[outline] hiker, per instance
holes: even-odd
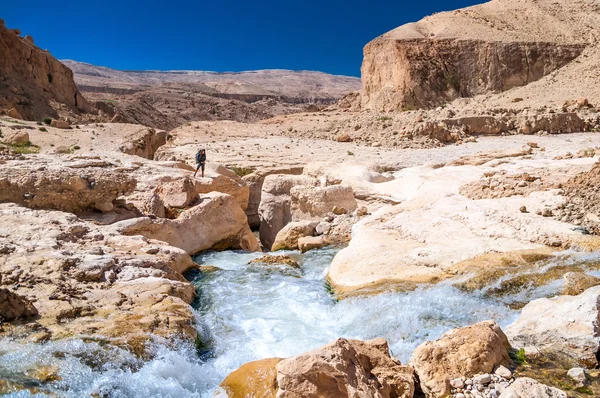
[[[197,168],[194,174],[195,178],[196,174],[201,167],[202,171],[202,177],[204,177],[205,164],[206,160],[206,156],[205,149],[200,149],[196,154],[195,159],[197,164]]]

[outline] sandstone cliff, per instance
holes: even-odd
[[[600,12],[599,4],[591,0],[580,0],[573,2],[538,0],[517,1],[513,0],[494,0],[487,3],[427,17],[420,21],[399,27],[373,40],[365,46],[362,70],[362,108],[389,111],[436,107],[460,97],[469,97],[484,93],[501,92],[536,81],[570,63],[597,41]],[[581,94],[585,94],[588,87],[582,83]],[[591,62],[587,56],[578,62]]]
[[[22,118],[30,120],[39,120],[45,117],[59,117],[58,109],[68,112],[90,112],[91,108],[88,103],[77,90],[71,70],[54,58],[50,53],[35,46],[31,36],[19,37],[20,31],[6,28],[3,20],[0,20],[0,83],[0,107],[9,110],[14,108]]]

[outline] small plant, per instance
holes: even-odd
[[[252,169],[248,168],[241,167],[235,166],[230,167],[230,168],[234,173],[240,177],[243,177],[252,173],[253,171]]]
[[[349,151],[346,153],[350,156],[353,156],[355,154],[353,152]]]
[[[47,124],[45,125],[50,125],[52,121],[52,118],[47,118],[49,117],[43,119],[43,123]]]
[[[515,362],[520,365],[526,364],[527,363],[525,355],[525,351],[523,347],[518,350],[513,350],[509,352],[509,355],[511,359]]]
[[[39,127],[38,130],[43,132],[47,132],[47,129],[44,127]]]
[[[23,144],[17,145],[3,144],[7,147],[10,148],[11,151],[18,154],[34,154],[39,153],[40,149],[39,146],[33,145],[31,142],[27,141],[29,142]]]
[[[391,121],[392,119],[392,117],[388,116],[381,116],[376,119],[376,120],[380,122]]]
[[[74,147],[73,145],[73,150],[77,150],[81,149],[80,146],[76,145]]]
[[[410,104],[407,104],[403,106],[402,109],[403,112],[414,111],[418,109],[414,106]]]

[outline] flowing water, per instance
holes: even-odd
[[[218,271],[192,276],[199,297],[194,304],[197,312],[197,325],[203,343],[197,348],[184,343],[177,347],[168,347],[159,341],[155,343],[153,359],[145,362],[121,349],[78,340],[51,342],[43,344],[22,344],[6,339],[0,341],[0,377],[25,386],[53,392],[55,396],[78,397],[210,397],[222,379],[245,362],[270,357],[287,357],[319,347],[339,337],[366,339],[384,336],[389,342],[392,353],[406,363],[414,348],[425,340],[434,339],[449,329],[492,318],[505,327],[518,316],[518,311],[511,309],[511,304],[556,294],[563,287],[560,280],[538,287],[526,287],[516,295],[490,299],[485,290],[465,293],[446,282],[431,286],[424,286],[410,292],[392,292],[366,297],[354,297],[339,302],[330,294],[324,281],[327,269],[337,250],[329,248],[310,252],[304,255],[289,252],[302,266],[301,270],[247,263],[263,254],[226,251],[208,253],[195,257],[197,263],[219,267]],[[60,379],[43,385],[30,376],[31,370],[45,365],[58,366]],[[541,265],[539,269],[567,264],[567,257]],[[597,261],[597,255],[577,254],[579,261]],[[9,396],[15,397],[39,396],[24,389]]]

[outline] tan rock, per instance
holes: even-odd
[[[600,285],[600,278],[590,275],[588,275],[583,272],[568,272],[563,276],[565,283],[562,294],[574,296],[582,293],[589,288]]]
[[[302,175],[269,175],[264,180],[261,197],[261,201],[258,212],[261,221],[260,228],[260,239],[263,246],[267,249],[271,248],[279,231],[292,220],[291,203],[290,190],[295,186],[300,186],[304,185],[311,186],[317,185],[317,179]]]
[[[8,116],[15,119],[19,119],[22,120],[23,118],[22,116],[16,108],[11,108],[7,113]]]
[[[451,392],[450,380],[463,376],[470,377],[478,374],[491,373],[496,367],[510,362],[508,351],[510,347],[508,340],[498,325],[492,321],[485,321],[474,325],[449,331],[444,334],[439,340],[429,341],[419,346],[414,352],[409,363],[415,369],[420,381],[421,388],[427,397],[447,397]]]
[[[50,125],[53,127],[61,129],[66,129],[70,128],[70,123],[66,121],[53,119]]]
[[[38,314],[37,310],[29,300],[7,289],[0,289],[0,318],[4,321],[13,321],[17,319],[24,319]]]
[[[128,135],[119,149],[121,152],[149,159],[153,159],[154,155],[159,147],[165,144],[167,133],[164,131],[157,131],[151,128],[145,128]]]
[[[290,190],[292,215],[294,220],[305,219],[309,218],[314,219],[320,218],[331,212],[336,208],[338,214],[344,214],[356,210],[358,206],[351,187],[338,185],[332,185],[334,186],[318,187],[300,186],[294,187]]]
[[[342,133],[336,137],[336,141],[339,142],[352,142],[353,140],[349,134],[347,133]]]
[[[151,239],[161,240],[192,254],[213,248],[222,250],[228,248],[241,249],[251,251],[260,251],[259,244],[248,226],[246,217],[244,212],[230,195],[216,192],[201,195],[198,204],[184,211],[175,219],[157,219],[141,218],[123,221],[112,225],[116,230],[125,235],[141,235]]]
[[[298,247],[301,252],[304,253],[311,250],[321,248],[329,245],[329,240],[324,236],[306,236],[298,238]]]
[[[279,231],[271,248],[272,251],[283,250],[294,250],[298,249],[299,239],[303,237],[312,236],[318,223],[315,221],[300,221],[296,222],[292,222],[288,224]]]
[[[12,131],[6,133],[2,141],[7,144],[20,146],[22,145],[26,145],[30,143],[30,138],[28,133],[20,130]]]
[[[516,348],[523,348],[528,352],[547,353],[573,363],[592,368],[598,365],[597,355],[600,350],[600,331],[596,325],[600,316],[600,285],[588,289],[578,296],[559,296],[534,300],[529,303],[522,309],[520,317],[513,323],[506,328],[506,333],[512,345]]]
[[[390,356],[387,342],[382,339],[366,341],[339,339],[321,348],[295,357],[283,360],[277,364],[277,382],[279,387],[277,398],[297,398],[340,397],[369,398],[374,397],[389,398],[393,397],[404,398],[411,398],[414,392],[413,368],[406,366],[402,366],[400,362]]]
[[[161,181],[160,185],[156,188],[156,192],[165,207],[182,209],[191,205],[198,197],[195,187],[190,178],[181,178],[173,181],[165,182]]]
[[[277,376],[276,365],[282,360],[279,358],[270,358],[246,363],[226,377],[219,386],[224,390],[228,398],[275,398],[278,388],[276,376]]]
[[[207,168],[205,178],[196,178],[192,180],[196,193],[201,194],[212,192],[220,192],[232,195],[244,212],[248,208],[249,194],[249,188],[245,182],[239,177],[229,170],[222,166],[219,165],[213,168]]]
[[[517,379],[500,394],[500,398],[567,398],[567,394],[559,389],[542,384],[531,378],[522,377]]]

